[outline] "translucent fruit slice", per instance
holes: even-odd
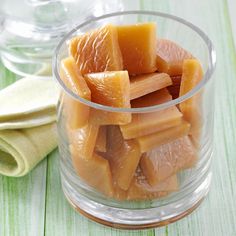
[[[171,76],[172,84],[174,86],[180,86],[181,80],[182,77],[180,76]]]
[[[91,100],[91,93],[84,79],[79,73],[78,69],[73,58],[72,57],[68,57],[68,58],[63,59],[61,63],[61,78],[65,85],[77,95],[87,100]],[[75,129],[79,128],[83,126],[87,123],[89,116],[89,107],[82,103],[74,99],[67,94],[64,94],[63,99],[63,105],[65,109],[66,118],[71,129]]]
[[[202,120],[201,115],[201,95],[202,94],[198,93],[191,98],[181,103],[179,106],[180,109],[183,114],[184,118],[189,122],[190,122],[191,126],[190,134],[195,135],[197,138],[200,134]],[[181,96],[185,94],[191,90],[202,80],[203,76],[203,71],[201,66],[198,60],[194,59],[188,59],[190,60],[185,60],[183,66],[183,73],[180,87],[180,91],[179,95]]]
[[[192,167],[195,163],[197,159],[197,153],[191,141],[188,136],[184,136],[184,137],[177,139],[173,141],[160,146],[143,155],[140,162],[140,166],[150,185],[155,185],[164,180],[175,174],[182,169]]]
[[[77,155],[78,155],[85,159],[89,159],[92,158],[98,134],[99,128],[99,126],[88,123],[87,125],[82,128],[81,128],[74,130],[70,130],[68,134],[70,143],[77,151]]]
[[[96,190],[101,192],[107,196],[111,196],[113,195],[113,191],[112,178],[109,164],[107,160],[100,156],[96,154],[92,154],[94,155],[89,159],[82,158],[80,154],[75,146],[70,146],[70,149],[72,157],[72,161],[75,169],[77,173],[80,177],[83,180],[91,187],[95,188]]]
[[[117,26],[118,36],[119,43],[123,59],[124,69],[128,70],[129,74],[136,74],[151,73],[156,71],[156,23],[141,23],[139,24],[131,25]]]
[[[174,175],[170,177],[164,181],[157,184],[153,186],[149,185],[149,184],[145,176],[140,168],[137,168],[135,175],[133,179],[127,195],[127,200],[145,200],[159,198],[168,195],[168,193],[178,190],[178,184],[176,175]]]
[[[110,24],[81,35],[77,36],[70,41],[69,48],[70,54],[73,56],[80,71],[83,74],[94,72],[112,71],[119,70],[123,70],[123,65],[121,53],[119,46],[118,39],[117,30],[115,26]]]
[[[129,76],[127,71],[112,71],[114,72],[109,72],[93,73],[85,75],[86,82],[91,91],[92,101],[96,103],[108,106],[115,107],[126,108],[130,108],[130,85]],[[127,113],[123,113],[107,112],[96,109],[91,109],[91,114],[90,118],[92,123],[104,125],[107,124],[125,124],[131,122],[131,114]]]
[[[181,75],[182,74],[182,70],[183,62],[185,59],[193,58],[193,56],[187,51],[175,43],[169,40],[165,39],[158,39],[157,42],[156,63],[158,71],[167,73],[171,76]]]
[[[158,111],[146,113],[136,113],[132,115],[132,122],[128,124],[124,125],[120,125],[121,130],[124,138],[126,139],[130,139],[139,137],[160,131],[177,125],[181,123],[182,117],[182,113],[178,110],[176,106],[173,106],[168,108]],[[171,100],[171,96],[165,88],[164,90],[157,91],[134,100],[131,103],[132,107],[144,107],[156,105]]]
[[[114,193],[113,198],[117,200],[122,201],[127,199],[127,190],[124,190],[119,187],[117,183],[113,183],[113,185]]]
[[[190,125],[188,122],[184,121],[183,120],[180,124],[174,127],[161,131],[144,136],[140,137],[136,139],[138,142],[142,153],[149,151],[164,144],[168,143],[186,135],[189,133]]]
[[[119,126],[110,126],[107,131],[108,139],[107,151],[109,156],[108,158],[111,168],[113,180],[121,189],[126,190],[128,189],[137,167],[141,156],[140,150],[138,145],[135,140],[124,140],[119,128]]]
[[[161,89],[171,85],[172,83],[172,81],[168,74],[164,73],[152,73],[150,74],[146,74],[132,77],[130,83],[130,100],[135,99],[145,95]]]
[[[131,101],[131,107],[134,108],[139,108],[144,107],[157,105],[168,101],[172,100],[172,97],[166,88],[163,88],[163,89],[156,91],[139,98],[135,99]]]
[[[107,127],[105,126],[100,126],[99,131],[98,133],[96,142],[95,147],[95,151],[100,152],[106,152],[106,137]]]
[[[179,97],[180,85],[176,85],[174,86],[170,86],[167,88],[173,99],[175,99]]]

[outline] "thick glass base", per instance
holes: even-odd
[[[104,225],[116,228],[127,229],[142,229],[158,227],[166,225],[176,221],[186,216],[196,209],[200,204],[209,191],[211,180],[212,173],[208,171],[208,173],[198,186],[193,192],[189,193],[182,198],[177,201],[173,201],[168,204],[157,207],[151,207],[144,209],[128,209],[113,207],[104,204],[98,203],[74,191],[64,177],[62,173],[62,185],[64,193],[69,203],[79,212],[83,215],[94,221]]]

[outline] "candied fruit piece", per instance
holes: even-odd
[[[148,152],[143,155],[140,161],[140,166],[150,185],[155,185],[171,176],[175,174],[179,171],[185,168],[189,168],[193,166],[197,159],[197,153],[191,141],[188,136],[184,136],[173,141],[162,145],[157,148],[152,150]]]
[[[128,70],[129,74],[136,74],[151,73],[156,71],[156,23],[141,23],[139,24],[131,25],[117,26],[118,35],[118,39],[123,59],[124,69]]]
[[[61,78],[65,85],[77,95],[87,100],[91,100],[91,93],[84,79],[79,73],[78,69],[73,58],[72,57],[68,57],[68,58],[63,59],[61,63]],[[89,117],[89,107],[86,105],[78,101],[66,94],[64,94],[63,99],[63,105],[65,110],[66,118],[71,129],[76,129],[86,125],[87,122]]]
[[[174,86],[170,86],[167,88],[173,99],[175,99],[179,97],[180,85],[176,85]]]
[[[113,186],[114,192],[113,198],[117,200],[124,201],[122,200],[127,200],[127,190],[124,190],[119,187],[118,184],[113,182]]]
[[[91,91],[91,100],[96,103],[104,105],[113,107],[126,108],[130,108],[130,85],[129,76],[127,71],[112,71],[114,72],[109,72],[93,73],[85,75],[86,82]],[[131,114],[127,113],[117,112],[110,112],[102,111],[98,109],[91,109],[90,119],[92,123],[103,125],[108,124],[125,124],[131,122]]]
[[[182,119],[182,113],[178,110],[176,106],[171,107],[157,111],[145,113],[134,113],[132,116],[132,122],[128,124],[124,125],[120,125],[121,130],[124,138],[127,139],[135,138],[150,134],[159,131],[175,126],[181,123]],[[171,100],[171,96],[165,88],[164,90],[157,91],[134,100],[132,100],[131,105],[133,107],[143,107],[157,105]]]
[[[131,107],[134,108],[138,108],[152,106],[167,102],[168,101],[172,100],[172,97],[166,88],[163,88],[163,89],[156,91],[139,98],[135,99],[131,101]]]
[[[180,124],[174,127],[161,131],[144,136],[140,137],[136,139],[138,141],[142,153],[149,151],[156,147],[160,146],[166,143],[168,143],[176,139],[186,135],[188,134],[190,128],[190,124],[188,122],[184,121],[183,120]]]
[[[110,126],[107,131],[108,139],[107,151],[108,153],[108,158],[111,168],[113,180],[122,190],[127,190],[129,186],[134,174],[139,162],[141,155],[139,147],[135,140],[124,140],[119,128],[119,126]]]
[[[176,175],[174,175],[163,181],[153,186],[149,185],[149,184],[145,176],[142,172],[142,170],[138,167],[136,171],[135,175],[131,183],[131,185],[128,191],[127,196],[127,200],[142,200],[153,199],[163,197],[167,195],[171,192],[178,190],[178,184]]]
[[[180,86],[182,76],[178,75],[180,76],[171,76],[172,84],[174,86]]]
[[[191,125],[190,134],[192,134],[197,139],[198,139],[201,131],[202,117],[201,119],[201,93],[199,93],[179,104],[180,109],[183,114],[184,119],[188,121]],[[180,91],[179,95],[182,96],[191,90],[202,80],[203,76],[203,71],[201,66],[197,59],[190,59],[189,60],[185,60],[183,66],[183,73],[180,87]]]
[[[172,83],[172,81],[168,74],[164,73],[150,73],[152,74],[147,74],[135,76],[132,77],[130,83],[130,98],[131,100],[134,99],[141,97],[145,95],[161,89],[171,85]]]
[[[82,74],[97,72],[122,70],[123,70],[123,66],[122,57],[118,41],[118,36],[116,27],[110,24],[109,24],[100,28],[78,36],[72,38],[69,45],[69,49],[70,53],[74,58],[79,69]]]
[[[100,126],[99,131],[97,137],[95,148],[95,151],[100,152],[106,152],[106,137],[107,127],[105,126]]]
[[[77,155],[79,155],[83,158],[88,159],[90,159],[93,155],[94,150],[99,129],[99,126],[88,123],[87,125],[81,128],[74,130],[72,130],[68,129],[69,143],[70,141],[71,146],[72,146],[76,149],[78,153]]]
[[[111,173],[109,163],[107,160],[100,156],[94,153],[92,157],[89,159],[82,158],[77,148],[76,147],[71,145],[70,148],[72,159],[73,165],[77,173],[81,178],[83,180],[90,186],[101,192],[107,196],[112,196],[113,194],[112,176]]]
[[[193,57],[190,53],[175,43],[169,40],[165,39],[158,39],[157,41],[156,62],[157,69],[159,72],[163,72],[167,73],[171,76],[181,75],[182,73],[182,67],[184,59],[194,58]]]

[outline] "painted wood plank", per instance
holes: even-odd
[[[188,1],[181,0],[177,1],[166,0],[168,1],[152,1],[149,5],[145,5],[145,9],[162,11],[182,17],[201,27],[209,36],[213,40],[217,53],[218,66],[215,74],[216,88],[215,137],[215,152],[212,169],[214,174],[210,194],[198,210],[186,218],[176,223],[170,225],[165,229],[166,235],[172,236],[176,235],[187,236],[212,235],[216,236],[227,235],[236,235],[236,230],[235,226],[236,220],[236,206],[235,201],[236,193],[236,158],[235,160],[236,148],[235,144],[236,142],[236,95],[235,91],[236,87],[236,53],[234,48],[231,28],[226,1],[215,0],[203,1],[196,0]],[[162,235],[164,231],[163,229],[156,229],[156,235]]]
[[[46,174],[46,161],[41,162],[31,173],[24,177],[16,178],[5,177],[0,175],[0,236],[16,236],[23,235],[27,236],[29,235],[40,236],[44,235],[44,218]],[[16,76],[12,73],[5,69],[0,62],[0,89],[12,83],[16,80]]]

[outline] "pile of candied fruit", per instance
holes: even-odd
[[[74,168],[79,177],[89,186],[108,197],[120,200],[139,200],[154,199],[166,196],[170,193],[178,190],[179,186],[177,175],[182,170],[194,167],[198,158],[199,139],[201,132],[201,94],[199,93],[177,105],[142,113],[120,112],[114,112],[92,107],[75,99],[64,93],[62,100],[66,131],[69,142],[69,148]],[[156,24],[151,22],[132,25],[121,25],[117,26],[109,24],[73,38],[69,42],[69,56],[61,61],[61,78],[66,86],[74,93],[82,98],[95,103],[111,107],[122,108],[137,108],[153,106],[164,103],[183,95],[193,89],[203,77],[203,73],[200,63],[189,52],[170,40],[156,38]]]

